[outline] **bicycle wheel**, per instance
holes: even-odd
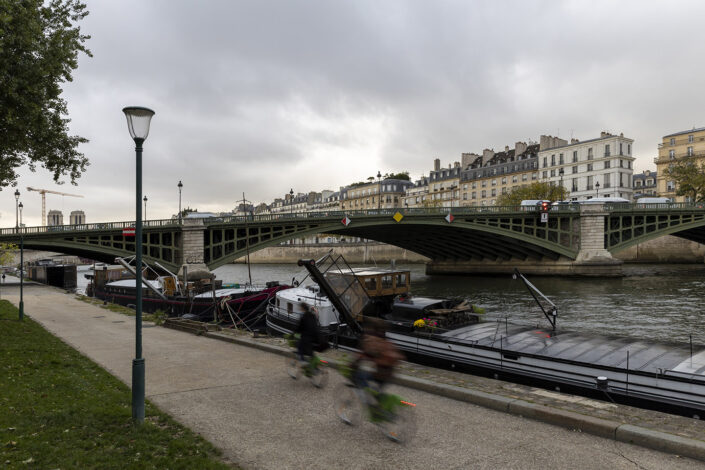
[[[297,380],[301,373],[301,368],[298,359],[296,358],[287,357],[285,361],[285,365],[287,373],[292,379]]]
[[[345,383],[336,388],[334,405],[336,414],[345,424],[353,426],[359,425],[362,421],[364,410],[364,405],[360,400],[353,385]]]
[[[397,408],[395,413],[390,420],[380,423],[380,427],[387,438],[395,442],[400,443],[408,442],[416,435],[416,418],[413,406],[402,405]]]
[[[328,381],[328,372],[327,368],[319,365],[315,370],[311,377],[311,381],[313,385],[317,388],[324,388]]]

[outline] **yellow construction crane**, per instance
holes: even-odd
[[[30,187],[26,187],[28,191],[35,191],[40,193],[42,197],[42,225],[47,223],[46,219],[45,198],[46,193],[55,194],[59,195],[83,198],[85,196],[66,193],[55,191],[43,189],[38,189]]]

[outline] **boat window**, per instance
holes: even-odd
[[[386,275],[382,277],[382,287],[385,288],[392,288],[393,286],[393,279],[391,275]]]
[[[397,274],[396,277],[396,288],[406,287],[406,274]]]
[[[365,288],[370,291],[375,291],[377,288],[376,278],[372,277],[365,279]]]
[[[287,304],[287,313],[291,314],[292,312],[293,314],[293,304],[289,302]]]

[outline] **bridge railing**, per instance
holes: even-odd
[[[25,227],[16,227],[0,229],[0,235],[8,235],[21,234],[26,235],[47,233],[87,231],[113,230],[134,227],[135,221],[123,221],[121,222],[110,222],[83,224],[47,226]],[[143,227],[147,228],[151,227],[178,226],[179,224],[178,219],[163,219],[161,220],[147,220],[143,221]]]
[[[700,202],[698,203],[687,203],[634,203],[630,204],[622,203],[608,203],[604,204],[604,208],[609,211],[616,212],[626,212],[646,210],[662,211],[687,210],[699,209],[700,210],[705,210],[705,203]]]

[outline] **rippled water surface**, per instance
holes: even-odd
[[[705,344],[705,264],[691,265],[626,265],[624,278],[605,279],[530,277],[531,282],[558,306],[558,329],[640,338],[648,340],[688,342],[691,334],[694,343]],[[515,323],[548,325],[538,307],[522,282],[514,280],[510,276],[492,277],[468,276],[427,276],[423,265],[396,265],[412,271],[412,294],[442,297],[461,296],[486,309],[488,320],[492,321],[506,316]],[[289,283],[294,278],[302,280],[307,272],[296,265],[279,264],[275,265],[251,265],[253,283],[262,283],[271,279]],[[248,276],[247,265],[225,265],[214,272],[225,282],[244,282]]]

